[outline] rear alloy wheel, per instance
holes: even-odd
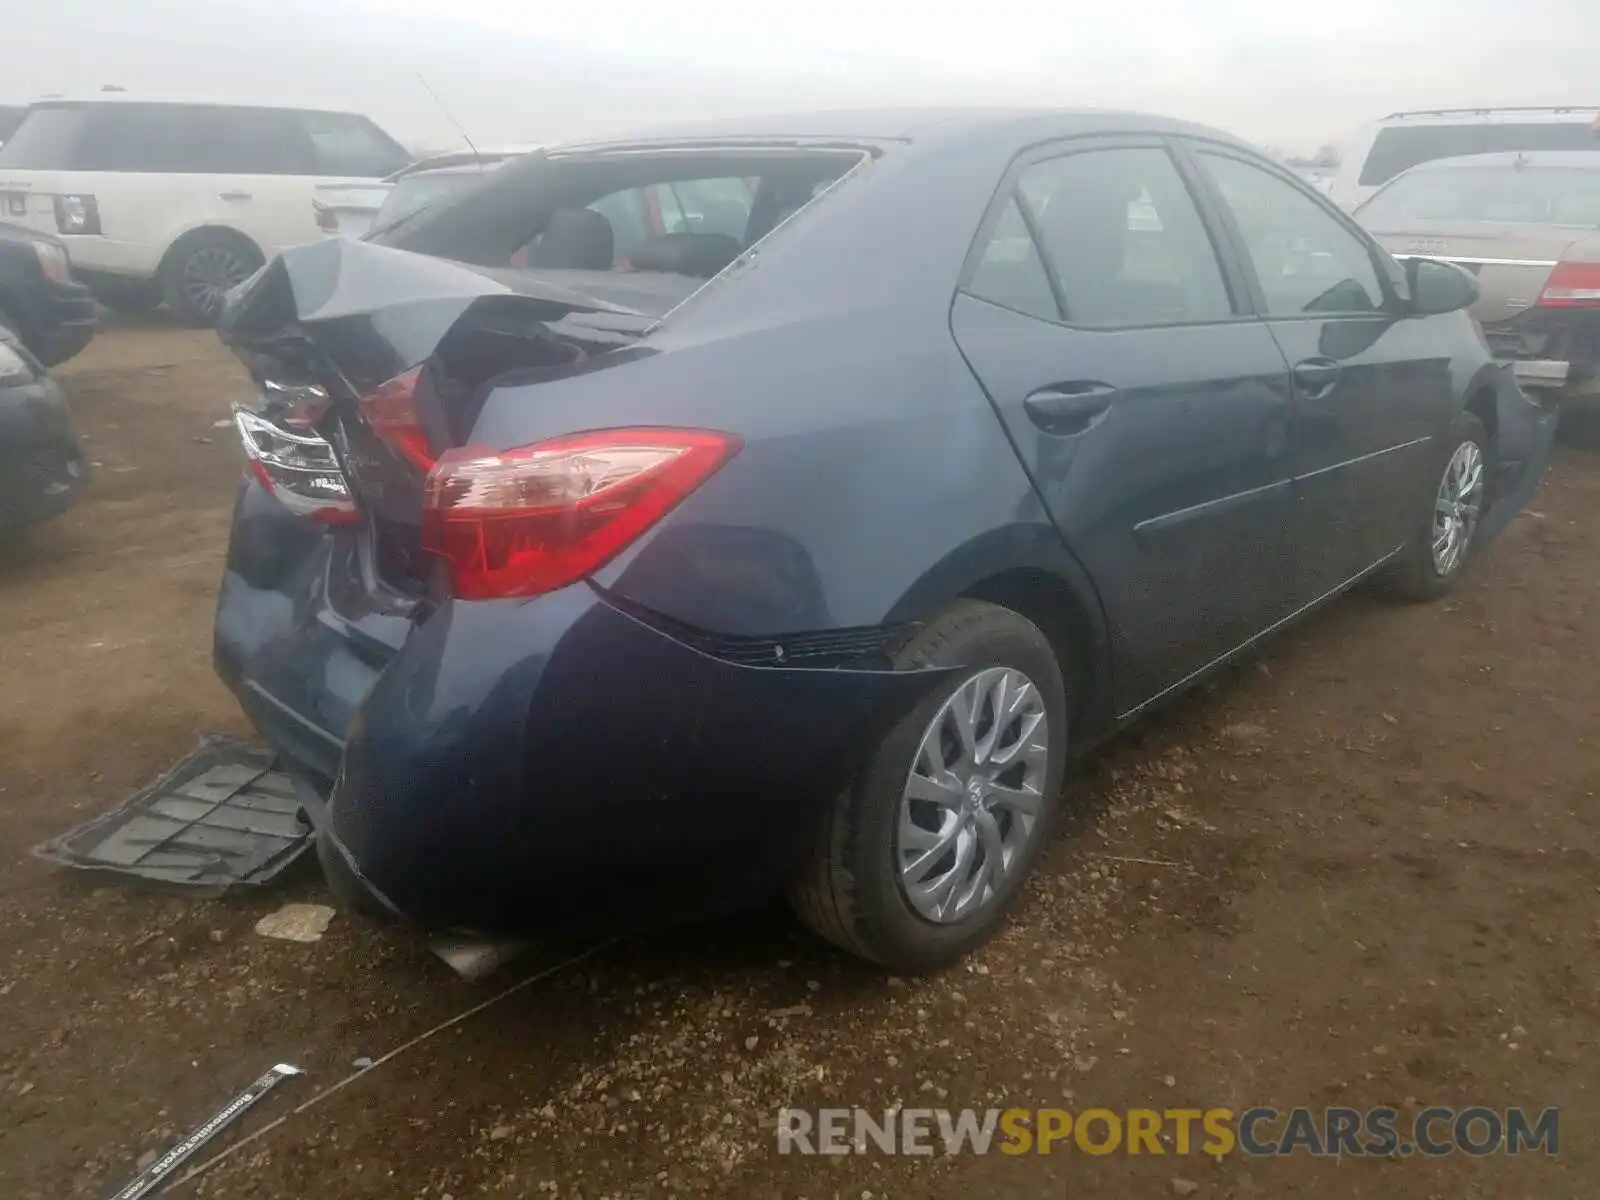
[[[807,925],[844,948],[893,969],[917,973],[946,965],[990,938],[1019,894],[1054,824],[1066,758],[1067,704],[1061,669],[1048,640],[1032,623],[1011,610],[968,599],[925,627],[896,659],[903,669],[954,667],[951,677],[886,734],[862,775],[834,801],[807,861],[790,889],[791,903]]]
[[[240,238],[222,232],[207,232],[194,235],[175,249],[163,275],[163,290],[168,306],[176,316],[187,324],[204,327],[215,325],[227,293],[252,275],[261,266],[260,255]]]
[[[1042,696],[1033,681],[1013,667],[980,670],[958,687],[926,727],[902,792],[895,846],[901,885],[911,906],[926,920],[936,923],[958,922],[994,902],[1040,826],[1050,733]]]
[[[1445,443],[1449,452],[1429,496],[1426,518],[1388,578],[1393,590],[1406,599],[1429,600],[1443,596],[1454,587],[1475,549],[1475,537],[1487,504],[1493,458],[1491,441],[1480,419],[1465,411],[1458,416]]]

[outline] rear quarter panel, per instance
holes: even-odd
[[[948,314],[966,251],[1014,147],[992,140],[928,153],[893,151],[799,215],[749,261],[693,298],[632,356],[610,367],[553,381],[498,388],[485,405],[473,440],[506,447],[577,429],[665,423],[725,430],[744,438],[743,450],[655,529],[597,574],[597,582],[638,604],[708,632],[753,636],[873,625],[922,615],[948,597],[925,579],[959,581],[974,568],[943,565],[1000,561],[1007,553],[975,553],[974,545],[1033,546],[1060,542],[1007,437],[953,342]]]

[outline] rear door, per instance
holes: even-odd
[[[1002,418],[1053,519],[1098,586],[1117,644],[1116,700],[1121,711],[1134,709],[1260,632],[1288,611],[1291,588],[1282,568],[1287,495],[1288,378],[1285,360],[1265,326],[1250,313],[1236,273],[1209,233],[1179,165],[1159,138],[1081,142],[1040,152],[1020,161],[1006,180],[976,241],[951,317],[956,340]]]
[[[1394,264],[1346,217],[1291,176],[1245,152],[1198,143],[1189,146],[1249,269],[1249,285],[1289,363],[1295,391],[1289,458],[1296,496],[1289,535],[1296,555],[1298,604],[1309,604],[1382,561],[1412,536],[1418,517],[1419,482],[1430,471],[1431,439],[1451,399],[1450,338],[1438,335],[1433,320],[1401,316],[1389,273]]]

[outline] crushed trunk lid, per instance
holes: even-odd
[[[671,288],[634,287],[659,312],[641,311],[564,286],[546,273],[472,266],[371,243],[329,239],[285,251],[231,294],[220,319],[219,335],[245,362],[262,393],[252,415],[297,437],[325,439],[356,503],[358,535],[366,538],[380,579],[405,591],[424,586],[429,565],[419,553],[422,489],[429,463],[446,450],[466,443],[492,381],[512,370],[537,379],[540,369],[562,373],[601,355],[627,350],[676,299]],[[260,451],[247,440],[246,448],[259,465]]]

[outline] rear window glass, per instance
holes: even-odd
[[[1422,170],[1395,181],[1359,209],[1360,220],[1372,228],[1396,227],[1419,221],[1449,221],[1600,227],[1600,170],[1533,166],[1520,168],[1488,166]]]
[[[443,205],[430,205],[371,235],[373,241],[470,263],[548,270],[645,271],[710,278],[866,158],[867,151],[777,148],[605,152],[519,159],[495,172],[491,179]]]
[[[364,117],[352,114],[305,112],[296,115],[315,149],[318,174],[382,178],[405,166],[411,158],[402,148]]]
[[[31,110],[19,125],[13,136],[0,147],[0,168],[39,170],[70,169],[76,154],[84,122],[84,111],[76,108],[39,107]]]
[[[1363,186],[1381,185],[1412,166],[1437,159],[1506,151],[1600,150],[1600,136],[1589,121],[1397,126],[1380,130],[1362,167],[1359,184]]]

